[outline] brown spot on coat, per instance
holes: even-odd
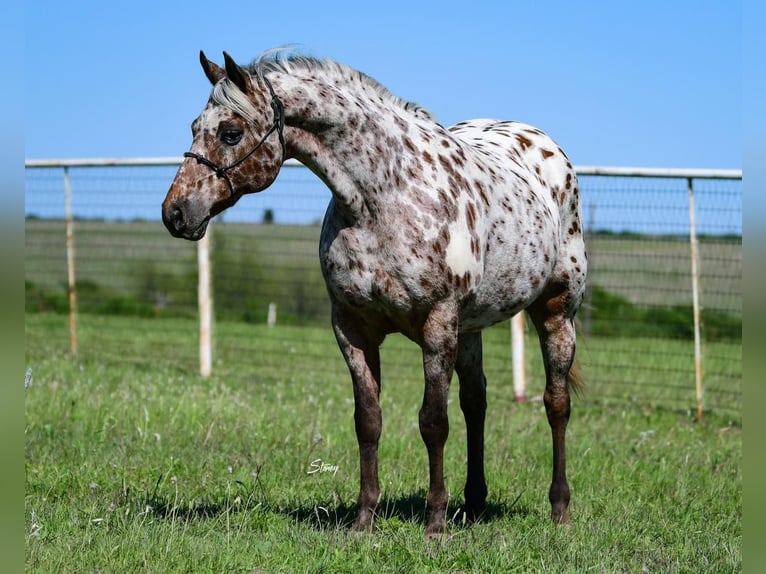
[[[450,175],[454,175],[455,172],[454,167],[447,157],[439,154],[438,158],[441,165]]]
[[[489,206],[489,199],[486,193],[485,188],[482,182],[477,180],[475,183],[477,189],[480,197],[485,206]]]
[[[518,134],[517,133],[516,138],[517,140],[521,146],[523,150],[525,150],[530,147],[532,146],[532,141],[528,138],[522,135]]]
[[[475,229],[476,211],[475,206],[471,203],[466,204],[466,220],[468,224],[469,230],[473,231]]]

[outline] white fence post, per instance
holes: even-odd
[[[75,260],[73,230],[74,225],[71,206],[71,186],[69,174],[69,168],[64,166],[64,183],[66,246],[67,268],[68,284],[69,318],[70,347],[72,355],[77,356],[78,346],[76,328],[76,319],[77,307],[75,283]]]
[[[512,363],[513,371],[513,380],[514,402],[524,402],[526,399],[526,391],[524,349],[524,321],[523,312],[519,312],[511,318],[511,324]]]
[[[207,232],[198,242],[198,304],[200,320],[199,331],[199,344],[200,376],[205,377],[210,376],[212,369],[212,350],[211,346],[212,314],[211,278],[210,265],[210,254],[209,250],[211,231],[211,224],[209,224]]]
[[[697,417],[698,421],[702,421],[703,394],[700,322],[699,280],[697,239],[696,232],[694,199],[693,186],[693,180],[691,177],[687,179],[688,185],[689,218],[690,226],[690,244],[693,311],[694,341],[695,371],[695,377],[697,412]]]
[[[271,302],[268,307],[267,321],[267,325],[270,329],[276,325],[277,317],[277,305],[275,302]]]

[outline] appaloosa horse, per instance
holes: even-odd
[[[321,232],[319,258],[332,305],[332,326],[353,380],[355,426],[360,452],[360,489],[355,530],[370,529],[380,494],[377,451],[381,428],[379,347],[387,334],[399,331],[421,347],[426,384],[418,424],[428,452],[430,480],[427,496],[427,535],[443,532],[448,499],[443,477],[443,450],[448,434],[448,392],[453,371],[458,373],[460,405],[467,425],[467,478],[464,492],[467,517],[475,520],[484,510],[487,493],[483,465],[486,380],[483,372],[481,330],[526,308],[539,334],[546,375],[544,401],[553,441],[553,475],[549,495],[553,522],[567,523],[570,494],[566,476],[565,433],[570,413],[570,387],[574,387],[575,314],[581,302],[587,273],[576,174],[564,153],[544,132],[522,123],[484,119],[462,122],[446,130],[425,109],[396,97],[373,79],[340,63],[292,55],[267,55],[242,68],[225,52],[223,69],[200,54],[201,64],[214,89],[205,108],[192,125],[193,141],[162,205],[163,222],[173,236],[196,240],[204,235],[210,217],[235,204],[242,195],[263,190],[273,182],[286,158],[297,158],[325,182],[332,194]]]

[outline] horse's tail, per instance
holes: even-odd
[[[568,378],[568,387],[570,391],[574,392],[575,395],[581,395],[587,390],[587,386],[584,381],[582,371],[579,362],[576,357],[575,358],[569,371]]]

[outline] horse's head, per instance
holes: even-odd
[[[236,203],[242,195],[263,190],[274,181],[285,158],[285,149],[283,133],[284,113],[281,100],[277,97],[268,78],[239,67],[230,56],[224,52],[225,68],[212,63],[200,51],[200,59],[204,72],[214,87],[210,99],[200,115],[192,124],[193,141],[163,203],[162,210],[163,222],[173,236],[197,241],[204,235],[210,218]]]

